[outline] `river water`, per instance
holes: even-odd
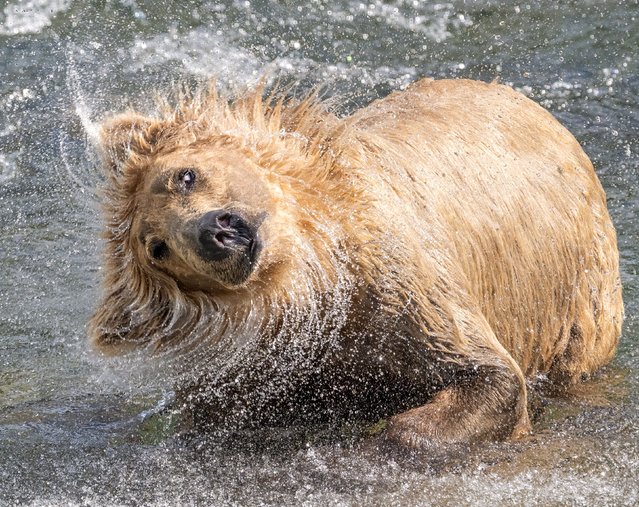
[[[635,0],[521,0],[505,1],[315,0],[189,1],[102,0],[12,0],[0,2],[0,432],[0,505],[581,505],[637,505],[639,501],[639,105],[639,2]],[[242,435],[231,440],[212,437],[186,442],[171,435],[171,418],[159,409],[170,400],[172,386],[160,368],[140,368],[138,357],[108,363],[85,345],[85,324],[98,299],[100,274],[100,219],[96,194],[101,178],[91,143],[100,119],[131,104],[144,108],[155,94],[181,81],[197,82],[213,76],[230,89],[255,81],[262,73],[299,80],[301,90],[320,83],[341,100],[343,114],[422,76],[491,79],[498,77],[549,108],[580,140],[595,164],[608,195],[611,213],[618,230],[627,317],[618,357],[611,366],[569,398],[550,399],[529,441],[485,445],[445,457],[380,454],[359,443],[350,428],[293,428]]]

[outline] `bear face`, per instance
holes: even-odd
[[[212,292],[230,290],[250,283],[251,276],[258,278],[263,248],[267,241],[269,216],[274,215],[273,200],[266,184],[259,176],[260,170],[247,154],[227,146],[220,140],[213,140],[207,147],[186,147],[156,158],[144,172],[136,197],[136,210],[132,222],[132,240],[136,245],[136,260],[149,268],[165,272],[186,289]]]
[[[283,162],[271,159],[272,154],[283,150],[277,144],[285,144],[290,157],[286,160],[287,170],[303,173],[308,160],[297,148],[298,140],[272,138],[264,147],[247,141],[246,136],[235,136],[208,130],[208,125],[200,126],[202,131],[194,131],[189,123],[155,120],[137,115],[124,114],[107,121],[102,128],[102,152],[108,169],[106,190],[107,240],[112,246],[106,262],[116,262],[119,253],[128,253],[125,263],[131,262],[149,279],[170,278],[183,291],[200,291],[221,296],[252,290],[267,283],[272,285],[278,274],[290,269],[291,253],[300,249],[303,235],[298,229],[307,223],[299,213],[293,215],[285,208],[291,204],[282,198],[282,174],[272,170],[272,165]]]
[[[201,101],[192,97],[176,113],[173,108],[154,118],[126,112],[107,120],[101,128],[101,152],[107,176],[103,189],[105,256],[104,299],[88,325],[92,342],[106,353],[119,353],[144,345],[156,349],[191,340],[215,344],[228,335],[238,336],[237,326],[259,328],[275,314],[270,310],[261,317],[254,307],[265,305],[281,308],[291,304],[312,304],[313,294],[335,285],[337,265],[345,263],[325,247],[339,242],[342,234],[330,224],[330,204],[322,187],[334,183],[326,176],[332,167],[320,158],[318,147],[321,135],[309,146],[310,133],[322,122],[331,123],[335,117],[313,108],[310,101],[287,108],[288,120],[282,119],[277,105],[263,103],[259,91],[243,103],[239,101],[230,106],[209,92]],[[307,122],[308,135],[287,132],[282,126],[293,117]],[[348,185],[339,185],[348,192]]]

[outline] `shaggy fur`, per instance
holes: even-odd
[[[211,92],[164,107],[156,119],[128,113],[107,121],[102,132],[108,178],[105,191],[106,243],[105,294],[89,326],[93,342],[105,350],[115,352],[142,345],[163,350],[180,350],[199,361],[198,375],[181,387],[181,404],[195,426],[279,423],[316,414],[329,418],[390,416],[386,438],[411,446],[507,437],[529,431],[525,379],[544,374],[560,385],[573,383],[612,359],[620,332],[623,314],[615,232],[608,215],[604,193],[589,160],[575,140],[547,111],[505,86],[464,80],[422,81],[339,120],[313,97],[301,102],[271,96],[265,99],[261,88],[230,103]],[[237,211],[256,230],[263,248],[248,272],[244,256],[217,263],[201,259],[184,232],[205,213],[217,209]],[[184,168],[192,168],[198,178],[193,188],[180,188]]]

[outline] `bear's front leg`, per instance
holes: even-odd
[[[457,376],[454,382],[436,394],[432,400],[428,403],[391,417],[383,436],[384,440],[406,447],[417,449],[427,448],[432,445],[452,443],[467,443],[485,440],[522,436],[531,430],[527,412],[525,384],[522,377],[508,366],[491,366],[476,367]]]

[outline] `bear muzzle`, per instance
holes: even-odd
[[[197,237],[199,245],[199,253],[206,261],[222,261],[241,252],[250,264],[254,263],[261,249],[261,243],[257,233],[257,228],[237,212],[226,210],[213,210],[202,215],[197,222]]]

